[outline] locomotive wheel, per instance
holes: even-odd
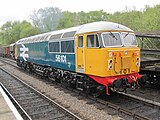
[[[26,69],[26,63],[24,62],[22,62],[22,67],[25,71]]]
[[[116,91],[118,91],[122,92],[126,91],[126,88],[125,87],[121,87],[117,89],[116,87]]]
[[[50,77],[54,74],[53,72],[49,72],[48,75],[48,79],[52,81],[53,82],[57,81],[56,80],[54,77]]]
[[[94,90],[93,94],[92,92],[93,97],[98,97],[102,95],[102,96],[106,94],[105,90],[107,89],[105,89],[106,87],[102,85],[98,85]]]
[[[62,77],[61,80],[61,84],[67,87],[70,87],[71,86],[70,82],[68,82],[67,83],[66,78]]]
[[[30,66],[28,62],[26,66],[26,71],[29,72],[30,72]]]
[[[98,91],[92,94],[94,98],[95,97],[96,98],[100,96],[102,94],[100,93],[102,92]]]

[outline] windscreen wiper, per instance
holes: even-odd
[[[125,38],[129,35],[129,31],[124,37]]]
[[[118,40],[116,36],[115,36],[111,31],[109,35],[113,37],[114,39]]]

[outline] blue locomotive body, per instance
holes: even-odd
[[[53,67],[67,70],[71,71],[75,71],[75,53],[70,54],[63,52],[52,52],[51,48],[49,47],[52,42],[44,41],[43,42],[29,43],[23,44],[19,44],[17,45],[18,53],[18,60],[22,61],[26,61],[30,63],[33,63],[45,66],[49,66]]]

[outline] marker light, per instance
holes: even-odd
[[[117,56],[117,53],[115,52],[113,52],[113,56]]]

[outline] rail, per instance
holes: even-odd
[[[29,120],[41,117],[43,117],[48,114],[49,117],[52,118],[60,118],[67,119],[82,120],[81,118],[70,111],[56,102],[45,95],[31,86],[24,82],[14,75],[10,73],[1,67],[0,66],[0,70],[7,74],[13,78],[12,80],[8,79],[9,80],[1,80],[2,84],[1,85],[9,95],[19,107],[25,114]],[[36,104],[35,101],[42,101],[40,102],[44,104],[40,104],[34,105]],[[57,115],[54,114],[57,113]],[[37,111],[38,110],[40,111]]]

